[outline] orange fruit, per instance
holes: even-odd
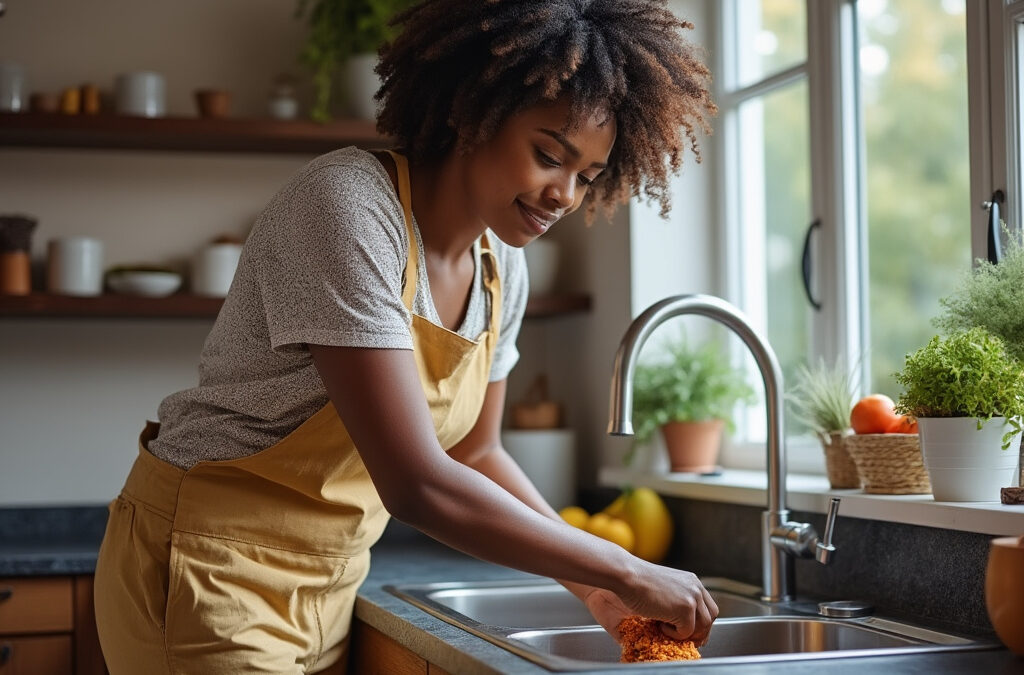
[[[894,427],[899,420],[899,416],[894,412],[894,402],[888,396],[881,394],[873,394],[864,397],[855,404],[851,412],[851,426],[856,434],[887,433]]]
[[[888,429],[886,433],[893,433],[914,434],[918,434],[918,424],[916,419],[910,416],[902,415],[897,418],[895,423]]]
[[[569,524],[580,529],[585,529],[590,516],[582,507],[571,505],[565,507],[559,511],[560,517]]]

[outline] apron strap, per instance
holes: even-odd
[[[408,310],[412,311],[418,275],[418,246],[413,227],[413,223],[411,185],[407,160],[403,155],[391,150],[387,150],[395,162],[398,181],[399,198],[402,206],[409,244],[403,291],[403,302]]]
[[[488,293],[490,309],[490,320],[489,331],[496,337],[499,333],[501,324],[502,308],[502,289],[497,259],[491,246],[486,232],[481,235],[481,260],[487,271],[485,283]]]

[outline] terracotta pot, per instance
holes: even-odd
[[[661,427],[669,457],[671,471],[677,472],[688,472],[703,473],[713,471],[717,468],[717,462],[724,423],[721,419],[695,422],[672,422]]]
[[[986,574],[985,589],[986,606],[989,618],[1002,642],[1017,655],[1024,656],[1024,537],[1003,537],[991,540]]]
[[[204,118],[223,118],[228,116],[230,112],[231,98],[230,93],[222,90],[196,90],[195,95],[196,101],[200,116]]]

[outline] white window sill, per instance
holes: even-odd
[[[786,505],[788,509],[825,514],[831,497],[841,497],[840,516],[907,524],[1001,536],[1018,536],[1024,533],[1024,505],[1004,505],[998,502],[936,502],[931,495],[880,495],[866,494],[859,490],[830,490],[826,476],[789,473],[787,484]],[[602,486],[616,487],[628,485],[649,487],[662,495],[736,504],[766,507],[766,472],[726,468],[719,477],[682,473],[647,473],[612,467],[602,467],[598,480]]]

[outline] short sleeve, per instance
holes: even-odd
[[[385,174],[346,164],[331,164],[314,169],[296,183],[263,225],[256,242],[255,271],[264,306],[272,349],[277,350],[307,344],[360,347],[411,349],[410,316],[402,301],[402,280],[408,248],[402,214],[393,195],[392,185]]]
[[[499,338],[496,347],[490,374],[489,381],[496,382],[507,378],[520,356],[516,343],[525,312],[529,290],[528,277],[523,249],[502,245],[498,249],[499,272],[502,280],[502,314]],[[490,237],[492,241],[496,238],[492,233]]]

